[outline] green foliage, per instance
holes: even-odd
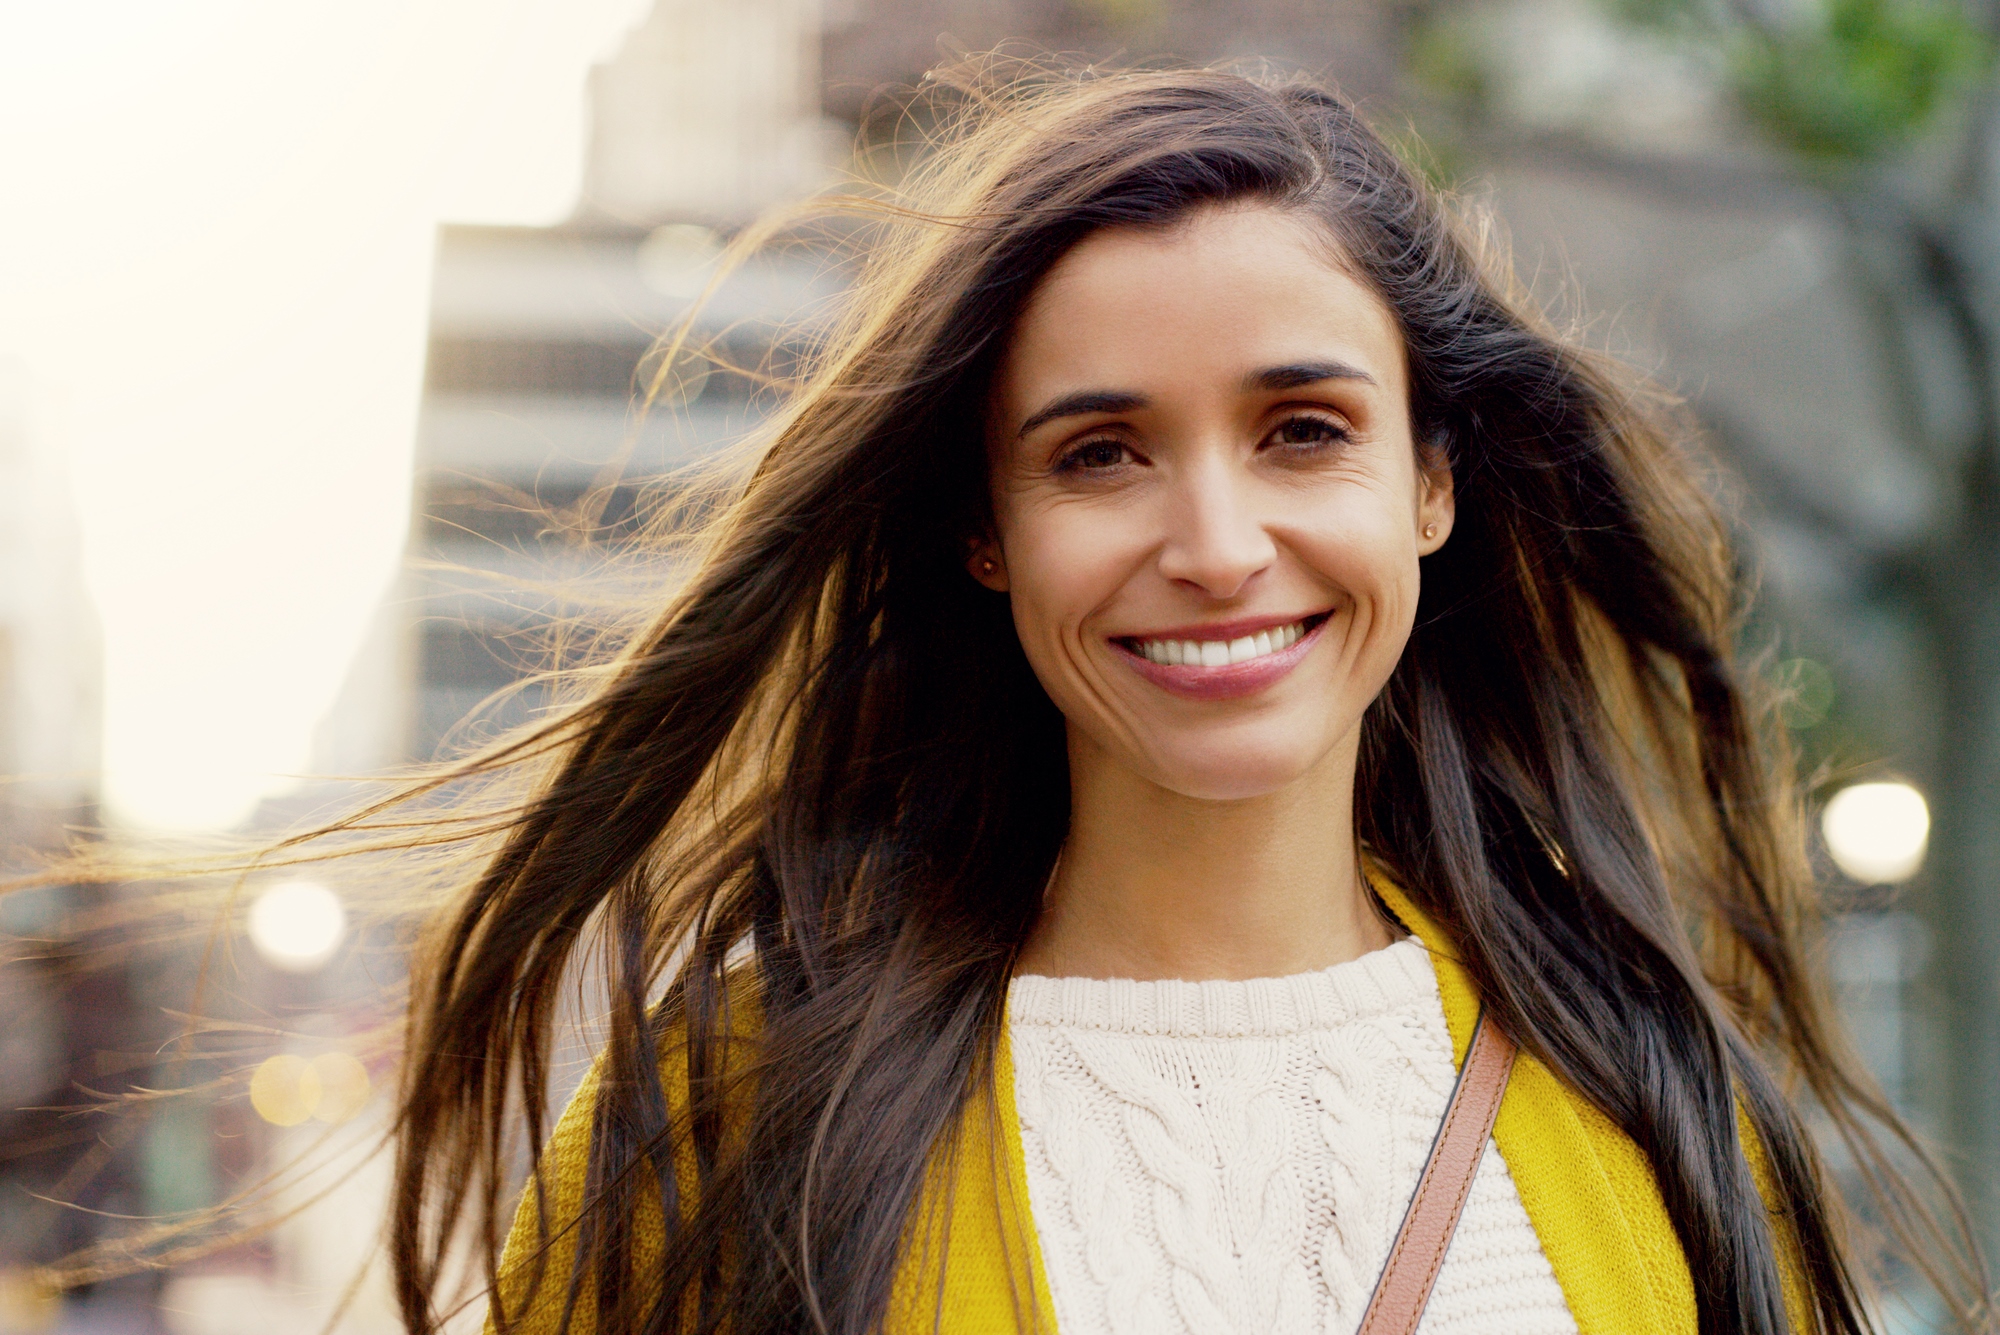
[[[1492,94],[1484,55],[1465,24],[1451,21],[1443,15],[1431,15],[1428,21],[1419,21],[1411,32],[1407,59],[1410,75],[1419,85],[1469,108],[1483,105]]]
[[[1815,659],[1800,657],[1783,661],[1776,666],[1775,681],[1782,703],[1782,718],[1787,727],[1796,730],[1813,729],[1825,721],[1838,696],[1832,673]]]
[[[1627,21],[1718,44],[1727,53],[1734,92],[1747,113],[1773,141],[1808,158],[1832,165],[1858,163],[1881,155],[1920,133],[1992,67],[1991,41],[1958,0],[1827,0],[1781,20],[1752,17],[1752,5],[1720,6],[1713,0],[1606,0],[1614,12]]]
[[[1456,194],[1469,165],[1450,140],[1422,136],[1411,124],[1395,125],[1376,124],[1373,128],[1408,167],[1422,177],[1434,188],[1448,195]]]
[[[1726,0],[1602,0],[1603,6],[1616,17],[1630,24],[1676,33],[1713,32],[1731,23],[1732,10]]]
[[[1739,95],[1750,114],[1780,143],[1812,158],[1852,161],[1868,159],[1918,133],[1991,62],[1987,39],[1957,5],[1889,0],[1830,0],[1824,24],[1792,30],[1747,29],[1732,55]]]
[[[1079,8],[1091,18],[1113,28],[1126,28],[1143,26],[1161,17],[1165,9],[1162,0],[1082,0]]]

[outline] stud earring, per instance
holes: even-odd
[[[1423,535],[1427,540],[1435,537],[1437,527],[1435,523],[1430,523],[1425,525],[1423,531]]]
[[[989,576],[993,574],[997,568],[995,561],[990,558],[983,558],[981,562],[982,572]]]

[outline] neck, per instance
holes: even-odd
[[[1246,799],[1204,800],[1173,792],[1114,762],[1072,732],[1071,753],[1072,820],[1059,865],[1017,968],[1022,973],[1144,979],[1240,979],[1308,972],[1352,960],[1393,940],[1362,883],[1353,835],[1354,744],[1339,748],[1311,772],[1278,791]]]

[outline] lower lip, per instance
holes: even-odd
[[[1156,663],[1115,640],[1113,648],[1144,678],[1175,695],[1195,700],[1225,700],[1256,694],[1283,678],[1308,654],[1331,617],[1318,621],[1291,646],[1259,657],[1222,666],[1170,665]]]

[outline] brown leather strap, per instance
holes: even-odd
[[[1414,1335],[1440,1271],[1491,1134],[1514,1061],[1516,1047],[1506,1035],[1485,1025],[1483,1011],[1433,1146],[1357,1335]]]

